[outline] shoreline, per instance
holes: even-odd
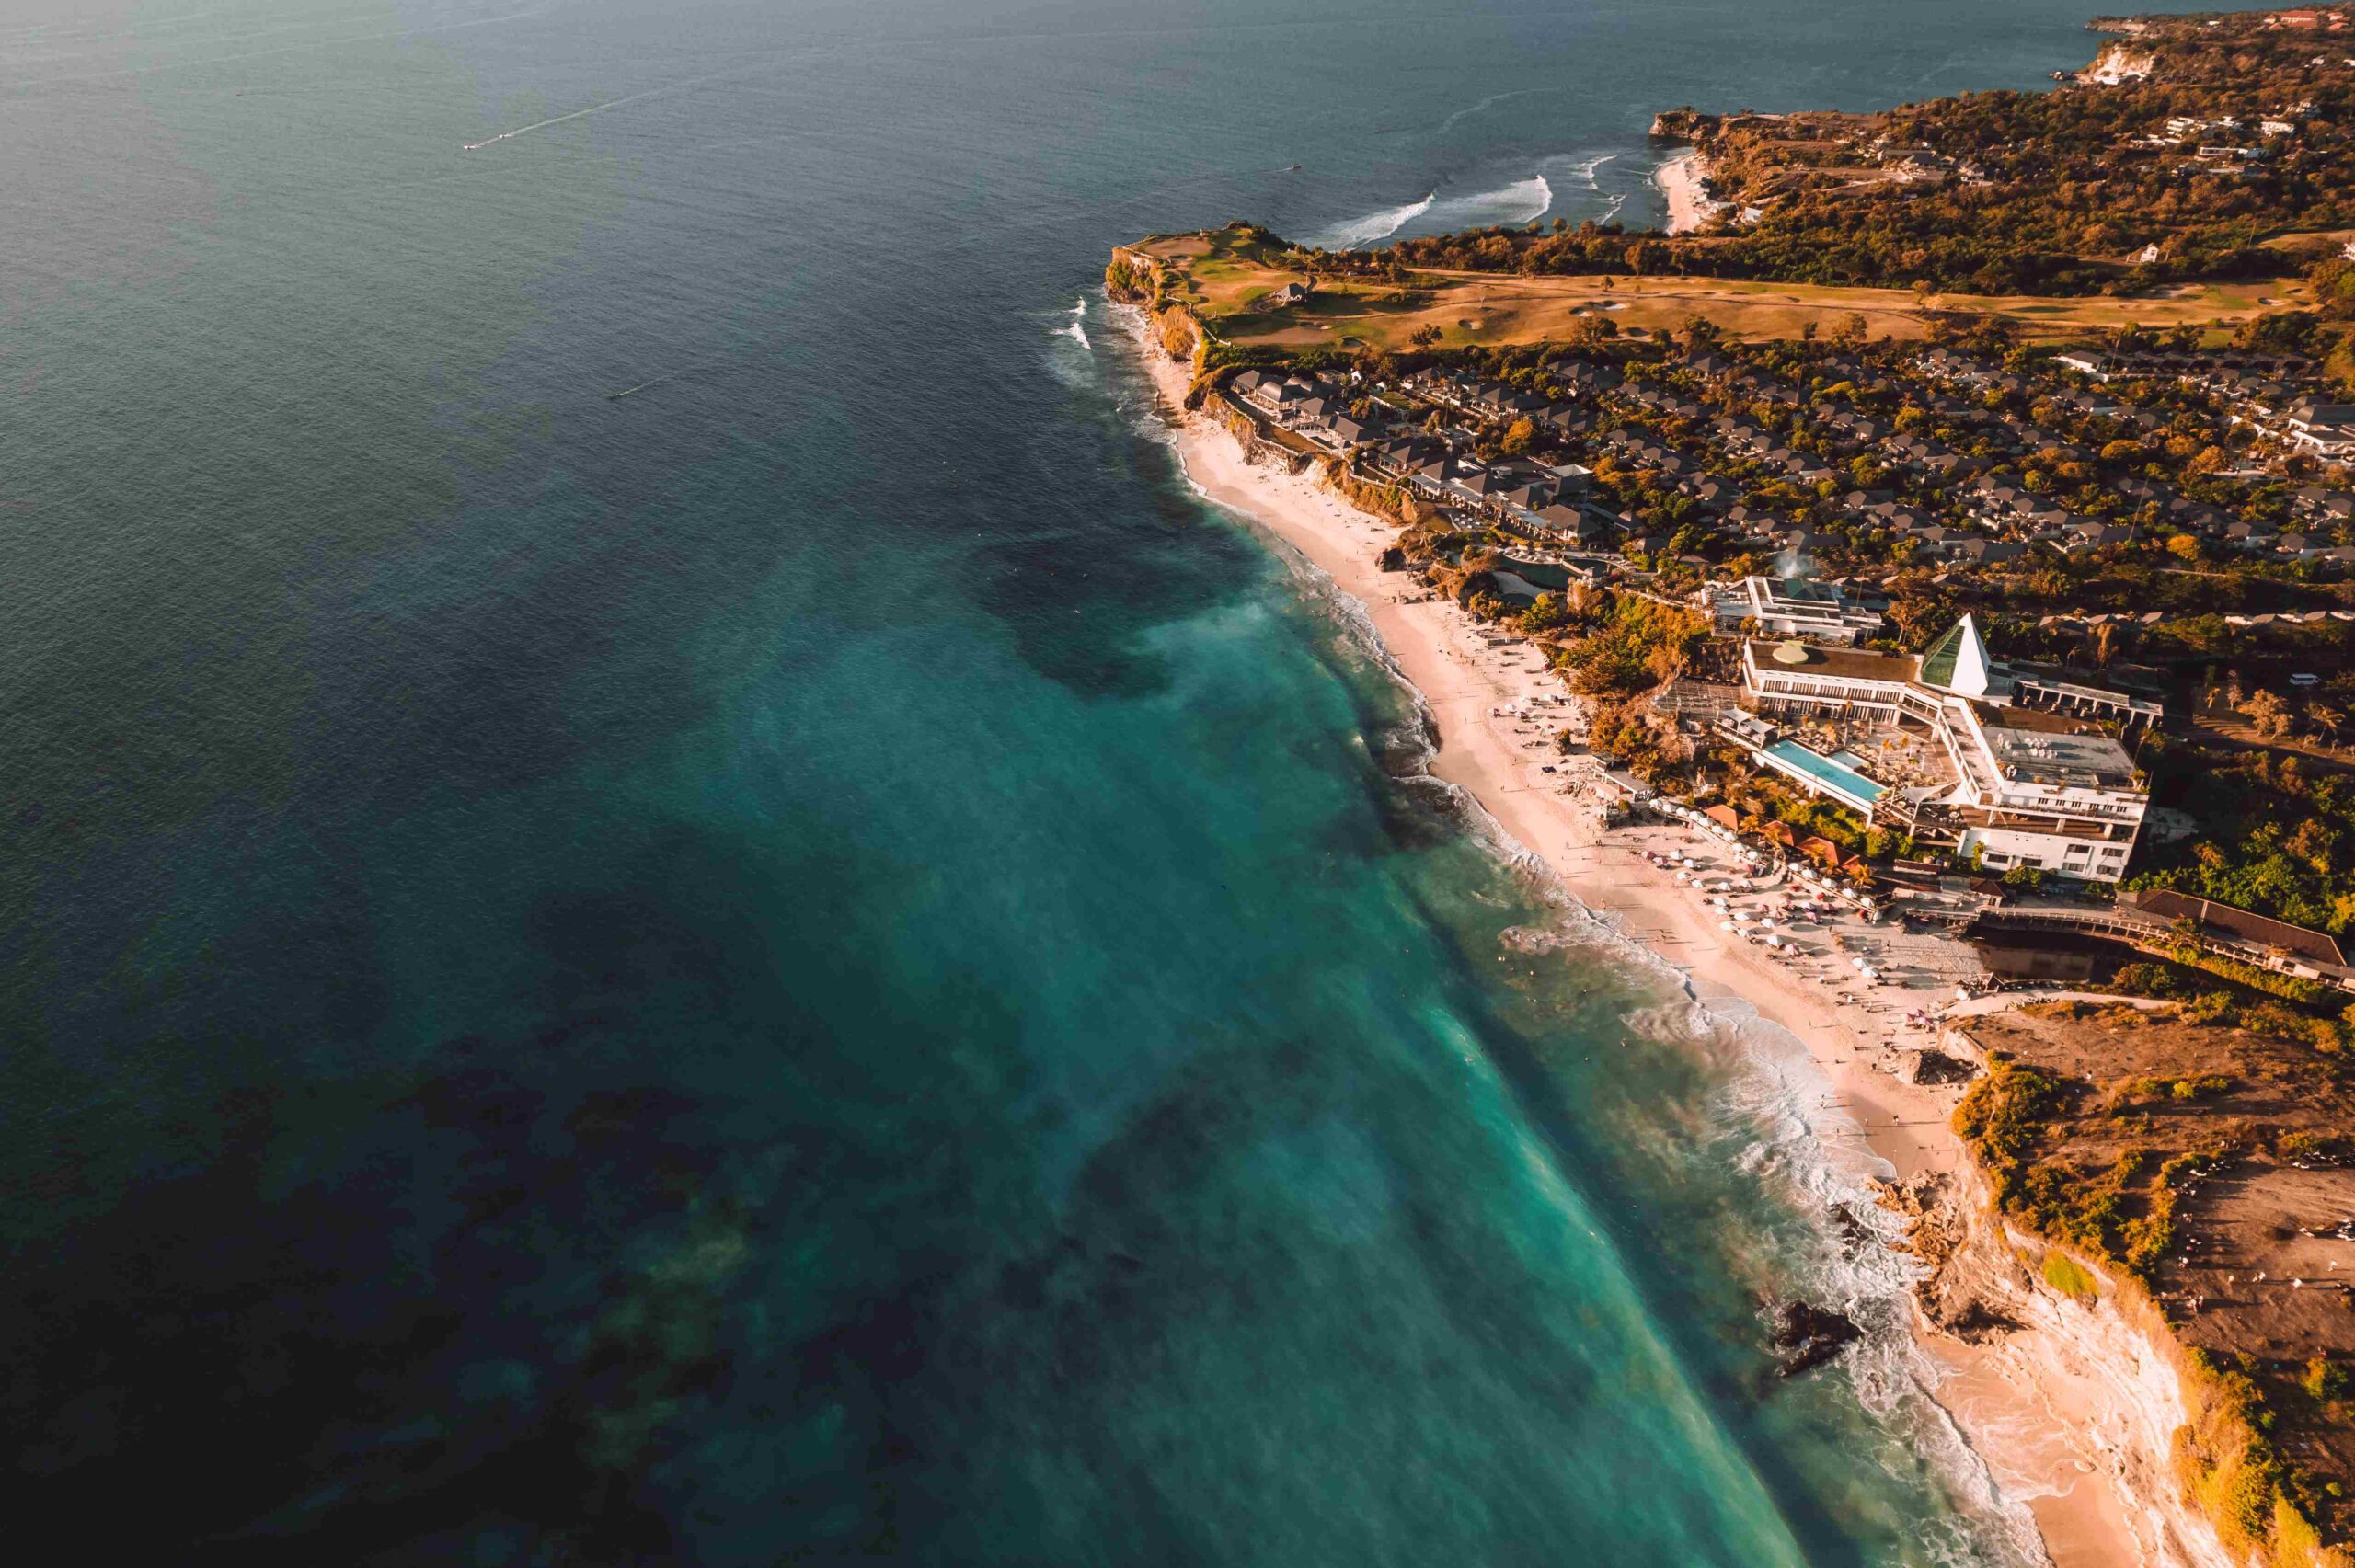
[[[1697,150],[1689,150],[1672,156],[1656,170],[1651,180],[1667,203],[1666,233],[1671,236],[1685,234],[1699,228],[1724,209],[1726,204],[1708,197],[1706,189],[1706,169]]]
[[[1359,606],[1399,677],[1419,692],[1436,733],[1431,774],[1465,792],[1511,841],[1542,862],[1570,898],[1677,973],[1705,1011],[1742,1003],[1798,1042],[1820,1080],[1823,1104],[1809,1127],[1832,1160],[1845,1160],[1859,1141],[1869,1163],[1899,1183],[1942,1179],[1953,1192],[1980,1192],[1974,1163],[1947,1120],[1959,1092],[1905,1083],[1895,1073],[1899,1049],[1933,1044],[1938,1030],[1904,1024],[1909,1007],[1936,1008],[1952,996],[1952,976],[1917,975],[1913,983],[1848,996],[1803,965],[1770,961],[1764,950],[1720,932],[1716,912],[1645,853],[1692,845],[1684,828],[1653,823],[1605,831],[1590,788],[1600,764],[1568,767],[1550,741],[1568,710],[1535,716],[1531,699],[1565,691],[1519,639],[1496,647],[1453,601],[1419,595],[1410,576],[1379,570],[1378,554],[1396,539],[1396,525],[1361,511],[1314,478],[1252,464],[1239,441],[1209,419],[1181,412],[1189,372],[1140,335],[1141,315],[1129,334],[1157,389],[1183,470],[1204,497],[1281,538]],[[1936,1369],[1926,1386],[2007,1500],[2027,1509],[2054,1568],[2201,1568],[2225,1561],[2178,1501],[2165,1467],[2167,1437],[2184,1417],[2173,1379],[2148,1377],[2154,1348],[2107,1304],[2098,1316],[2045,1302],[2032,1286],[2020,1288],[2020,1329],[1989,1344],[1969,1344],[1935,1329],[1909,1291],[1913,1340]],[[1944,939],[1904,938],[1910,949]]]

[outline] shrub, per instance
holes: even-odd
[[[2165,997],[2177,989],[2176,972],[2164,964],[2136,963],[2121,967],[2113,978],[2113,988],[2127,994],[2154,997]]]
[[[2046,1253],[2041,1271],[2045,1282],[2060,1292],[2082,1302],[2091,1302],[2098,1299],[2098,1286],[2093,1276],[2062,1251],[2055,1249]]]
[[[2046,1125],[2062,1106],[2065,1093],[2062,1079],[2048,1070],[2010,1060],[1991,1061],[1988,1073],[1973,1084],[1952,1116],[1955,1129],[1998,1166],[2015,1164],[2029,1150]]]

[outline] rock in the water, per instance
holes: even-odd
[[[1851,1319],[1835,1310],[1796,1301],[1780,1304],[1775,1311],[1772,1341],[1779,1355],[1777,1374],[1785,1379],[1796,1376],[1831,1360],[1862,1334]]]

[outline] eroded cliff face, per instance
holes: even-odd
[[[1926,1266],[1915,1296],[1929,1329],[1961,1345],[1974,1379],[1991,1379],[2015,1396],[2008,1402],[2051,1424],[2064,1450],[2060,1477],[1998,1477],[2028,1494],[2066,1487],[2079,1475],[2098,1471],[2110,1483],[2136,1558],[2150,1568],[2234,1568],[2214,1528],[2189,1501],[2175,1459],[2179,1436],[2192,1418],[2178,1368],[2180,1352],[2137,1293],[2103,1279],[2092,1299],[2067,1295],[2040,1277],[2044,1244],[2005,1225],[1977,1174],[1935,1173],[1882,1188],[1884,1205],[1908,1217],[1908,1247]],[[2005,1412],[1970,1399],[1949,1407],[1982,1453],[1999,1446],[1981,1436],[2007,1423]]]
[[[1946,1173],[1935,1172],[1883,1189],[1883,1204],[1908,1217],[1908,1249],[1924,1263],[1926,1273],[1915,1288],[1916,1300],[1931,1327],[1974,1344],[2017,1327],[2015,1304],[2033,1285],[1991,1212],[1964,1199],[1965,1185]]]
[[[2150,77],[2157,68],[2157,54],[2153,49],[2121,40],[2114,40],[2103,46],[2093,62],[2074,74],[2074,80],[2080,85],[2114,86]]]

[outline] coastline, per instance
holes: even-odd
[[[1562,691],[1524,645],[1492,646],[1456,604],[1413,591],[1412,578],[1378,568],[1396,526],[1361,511],[1313,477],[1251,464],[1240,441],[1212,420],[1181,412],[1189,372],[1145,338],[1139,312],[1129,335],[1160,394],[1183,469],[1200,494],[1279,537],[1358,604],[1401,678],[1419,692],[1438,735],[1431,772],[1477,802],[1507,838],[1544,863],[1568,895],[1682,975],[1703,1007],[1747,1006],[1802,1046],[1822,1099],[1810,1128],[1836,1158],[1862,1150],[1865,1164],[1898,1183],[1941,1182],[1972,1204],[1981,1189],[1971,1158],[1947,1122],[1959,1091],[1905,1083],[1895,1071],[1900,1048],[1932,1044],[1937,1029],[1909,1031],[1902,1014],[1951,998],[1951,979],[1934,976],[1852,997],[1719,930],[1716,912],[1645,853],[1690,844],[1683,828],[1655,824],[1604,831],[1593,799],[1544,767],[1563,762],[1550,743],[1551,727],[1521,712],[1531,697]],[[1916,1303],[1911,1326],[1932,1368],[1924,1381],[2007,1500],[2025,1506],[2055,1568],[2206,1568],[2226,1562],[2209,1529],[2185,1508],[2166,1465],[2168,1437],[2184,1418],[2180,1392],[2154,1346],[2107,1302],[2096,1311],[2055,1301],[2030,1283],[2005,1246],[1980,1283],[2021,1325],[1991,1343],[1969,1343],[1937,1331]]]
[[[1668,204],[1665,232],[1671,235],[1685,234],[1701,227],[1727,205],[1707,196],[1705,184],[1707,171],[1697,150],[1689,150],[1672,156],[1654,172],[1653,182]]]

